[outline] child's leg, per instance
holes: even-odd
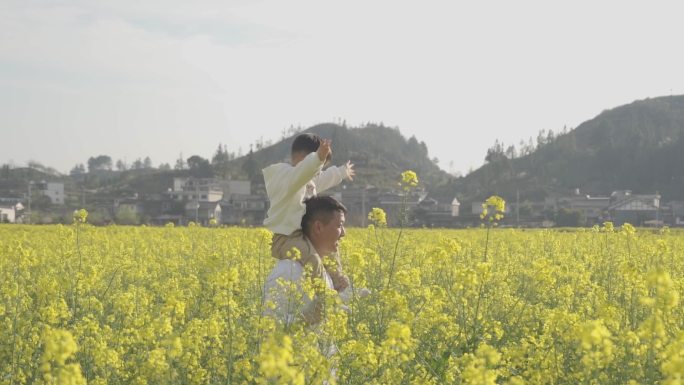
[[[300,229],[287,236],[280,234],[274,234],[271,248],[272,256],[278,259],[294,259],[293,249],[299,250],[300,254],[298,261],[303,267],[311,266],[312,270],[312,277],[317,277],[323,279],[323,265],[319,256],[312,248],[301,231]]]

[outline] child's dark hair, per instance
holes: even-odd
[[[307,154],[317,151],[322,142],[322,139],[319,135],[311,133],[304,133],[297,136],[292,144],[291,152],[292,154],[300,152]]]
[[[336,210],[346,214],[347,210],[346,207],[336,199],[330,196],[315,196],[308,199],[304,202],[306,206],[306,211],[301,222],[301,227],[304,234],[308,235],[310,231],[311,226],[315,220],[320,220],[325,224],[329,223],[332,219]]]

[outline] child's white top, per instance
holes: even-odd
[[[276,234],[289,235],[301,228],[301,220],[305,212],[306,208],[303,202],[304,200],[339,184],[344,179],[349,177],[347,166],[336,167],[332,166],[321,172],[324,162],[319,159],[317,152],[312,152],[295,166],[289,163],[277,163],[262,169],[267,194],[270,202],[270,207],[263,225]]]

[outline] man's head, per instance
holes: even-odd
[[[306,211],[301,223],[303,232],[311,242],[319,255],[330,255],[338,251],[339,243],[339,239],[345,236],[344,224],[345,220],[346,207],[334,198],[329,196],[316,196],[305,201],[306,207]]]
[[[303,133],[296,137],[292,144],[291,151],[291,155],[292,163],[295,165],[303,159],[309,154],[313,152],[317,151],[323,140],[319,135],[312,133]],[[329,161],[330,159],[325,160]]]

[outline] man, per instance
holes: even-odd
[[[306,275],[303,265],[290,259],[284,259],[278,261],[266,281],[265,288],[266,301],[272,301],[276,308],[267,310],[266,313],[274,316],[287,324],[293,323],[298,316],[302,316],[306,323],[311,325],[320,323],[325,312],[325,291],[323,287],[334,291],[333,281],[325,268],[321,277],[309,271],[308,276],[314,280],[315,293],[314,298],[310,298],[301,290],[302,278]],[[315,196],[305,201],[306,208],[301,225],[305,242],[302,252],[321,260],[326,260],[327,256],[339,254],[339,241],[345,234],[344,224],[345,220],[346,208],[334,198],[327,196]],[[295,283],[296,295],[293,296],[292,289],[288,294],[286,289],[278,283],[278,279]],[[301,300],[304,306],[297,306],[297,300]]]

